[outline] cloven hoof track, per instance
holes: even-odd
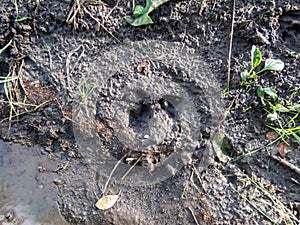
[[[106,177],[110,174],[119,159],[123,159],[113,175],[114,180],[124,182],[129,185],[145,185],[160,182],[174,175],[182,166],[191,162],[192,156],[200,141],[209,139],[212,131],[216,126],[222,112],[219,96],[218,87],[209,69],[202,59],[191,50],[173,43],[148,41],[146,42],[137,42],[118,47],[105,54],[100,64],[93,65],[91,75],[94,79],[98,80],[102,87],[97,87],[92,96],[93,102],[75,107],[73,113],[75,119],[74,132],[77,142],[81,148],[81,153],[87,160],[91,167]],[[130,173],[123,177],[133,164],[135,166]]]

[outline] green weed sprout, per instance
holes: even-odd
[[[263,105],[266,105],[265,100],[267,97],[272,99],[272,100],[276,101],[278,97],[277,92],[274,88],[269,87],[265,88],[261,87],[258,87],[257,92],[257,94],[260,98]]]
[[[259,87],[257,90],[257,94],[260,98],[263,105],[266,106],[264,109],[267,113],[267,120],[273,122],[277,126],[265,125],[275,131],[279,136],[281,140],[283,140],[287,145],[288,143],[286,140],[293,136],[300,144],[300,138],[298,134],[300,131],[300,125],[295,121],[299,120],[300,110],[300,103],[293,103],[286,101],[285,105],[275,102],[278,98],[277,91],[273,88],[269,88],[271,87],[265,88]],[[288,118],[288,122],[284,123],[284,119],[282,118],[282,114],[287,115],[283,118]]]
[[[279,103],[275,104],[274,104],[270,102],[269,101],[270,111],[268,111],[267,118],[269,121],[275,121],[278,126],[265,125],[275,131],[286,144],[288,144],[287,140],[292,136],[296,139],[299,144],[300,142],[300,124],[295,121],[299,121],[300,109],[300,104],[293,104],[285,106]],[[282,121],[281,116],[282,113],[289,114],[288,121],[288,122],[283,125]]]
[[[95,88],[97,84],[97,81],[94,82],[92,87],[90,87],[90,83],[89,85],[88,81],[86,77],[83,77],[80,81],[79,86],[78,84],[78,89],[81,100],[81,103],[86,105],[87,103],[88,98]]]
[[[257,47],[253,45],[252,47],[251,54],[251,68],[248,72],[248,70],[244,70],[241,74],[241,86],[250,85],[256,82],[247,82],[247,79],[250,78],[254,79],[257,78],[257,75],[263,72],[268,71],[280,71],[284,68],[284,64],[281,60],[277,59],[266,59],[265,64],[263,68],[257,72],[255,72],[255,69],[261,64],[262,60],[262,55],[260,51]]]
[[[149,14],[151,12],[157,8],[161,5],[171,0],[146,0],[146,6],[144,7],[140,5],[136,5],[133,12],[135,18],[133,18],[130,16],[125,16],[124,18],[127,22],[133,26],[140,26],[154,23]]]

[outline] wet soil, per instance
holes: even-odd
[[[271,143],[265,135],[271,130],[265,126],[266,111],[255,91],[259,86],[276,88],[278,95],[291,102],[300,103],[300,77],[299,67],[300,47],[300,2],[295,0],[283,1],[236,1],[231,70],[230,89],[226,91],[227,77],[227,62],[233,2],[223,1],[171,1],[151,13],[154,24],[140,27],[132,27],[124,21],[124,16],[132,14],[132,1],[113,1],[100,3],[84,1],[17,1],[17,6],[11,1],[0,2],[0,47],[7,46],[0,55],[0,79],[10,75],[19,78],[9,83],[10,96],[5,92],[4,85],[0,86],[0,136],[2,140],[33,146],[41,146],[43,153],[68,163],[68,167],[62,167],[59,174],[57,202],[61,213],[70,224],[198,224],[275,224],[282,224],[289,219],[290,224],[299,224],[300,178],[298,174],[270,158],[270,154],[277,154],[276,143],[235,162],[223,163],[218,159],[211,141],[217,131],[223,131],[230,146],[226,154],[233,158]],[[252,45],[259,47],[264,57],[281,59],[285,64],[284,71],[259,75],[257,83],[246,87],[240,86],[240,72],[250,67],[250,53]],[[104,212],[94,206],[100,196],[121,193],[114,207]],[[294,165],[300,168],[299,143],[291,138],[290,150],[285,157]],[[19,217],[18,208],[19,196],[17,191],[11,191],[16,193],[12,209]],[[38,163],[38,159],[28,159],[25,153],[12,158],[22,158],[32,164]],[[85,99],[82,93],[83,88],[93,89]],[[29,167],[22,179],[36,173]],[[12,106],[7,100],[8,96],[19,104]],[[9,155],[1,143],[3,157]],[[40,212],[30,211],[32,216],[44,215]],[[30,216],[22,224],[32,224]],[[35,187],[24,187],[29,191],[34,191]],[[9,174],[8,170],[3,170],[3,176]],[[226,110],[231,104],[229,113],[225,114]],[[26,152],[33,151],[23,147]]]
[[[50,159],[47,155],[43,154],[43,148],[37,146],[33,148],[29,148],[21,145],[9,144],[1,141],[0,144],[1,149],[0,158],[0,211],[0,224],[6,225],[13,224],[67,224],[61,216],[56,203],[57,199],[57,188],[53,181],[58,179],[59,175],[53,172],[58,169],[59,163],[63,163],[58,160]]]

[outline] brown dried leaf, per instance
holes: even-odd
[[[279,136],[277,132],[273,131],[269,131],[266,135],[267,139],[270,140],[274,140],[278,138]]]
[[[137,69],[138,73],[141,73],[143,70],[148,64],[148,63],[145,59],[140,63],[138,64]]]
[[[279,154],[282,159],[285,159],[285,155],[289,152],[289,145],[284,142],[280,142],[277,146],[277,150]]]
[[[114,206],[114,205],[117,201],[119,197],[119,195],[108,195],[101,197],[97,202],[95,205],[98,209],[105,210],[106,210]]]

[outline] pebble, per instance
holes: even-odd
[[[31,31],[32,27],[31,29],[31,26],[27,25],[22,25],[22,29],[26,31]]]
[[[5,217],[7,221],[8,222],[12,222],[15,217],[15,212],[12,210],[8,210],[5,216]]]

